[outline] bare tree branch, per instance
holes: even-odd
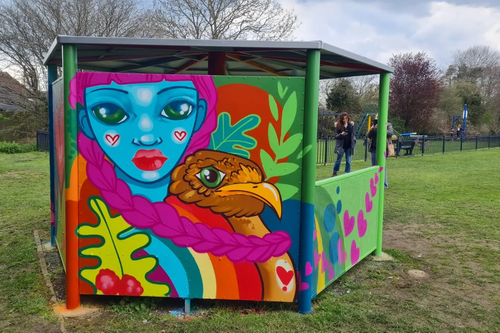
[[[29,116],[19,117],[20,125],[31,129],[33,123],[37,124],[39,129],[47,127],[46,84],[46,73],[43,64],[43,55],[49,48],[56,35],[124,37],[154,37],[160,35],[153,24],[153,13],[140,7],[141,0],[0,0],[0,57],[5,65],[18,70],[22,78],[21,84],[25,86],[27,92],[20,95],[0,82],[0,102],[9,101],[26,111]]]
[[[219,39],[232,40],[237,39],[270,40],[282,40],[291,39],[294,31],[298,26],[297,16],[290,10],[285,9],[275,0],[156,0],[154,4],[155,12],[155,21],[159,30],[162,29],[165,37],[176,38]]]

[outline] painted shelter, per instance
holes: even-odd
[[[67,309],[77,308],[83,294],[170,297],[186,299],[215,299],[298,302],[300,312],[310,312],[312,298],[370,253],[380,254],[382,246],[384,148],[385,128],[378,131],[380,165],[319,182],[315,181],[319,79],[380,74],[379,122],[387,122],[388,90],[391,68],[321,42],[275,42],[106,38],[58,36],[47,54],[50,130],[52,239],[59,251],[66,273]],[[57,67],[62,67],[62,77],[57,77]]]

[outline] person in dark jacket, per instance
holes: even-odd
[[[335,124],[335,137],[336,141],[335,152],[337,155],[337,159],[334,165],[332,177],[336,176],[338,171],[339,171],[342,160],[344,153],[346,156],[346,161],[345,172],[350,174],[351,168],[351,161],[355,146],[356,142],[354,131],[354,123],[350,121],[348,114],[344,112],[339,115],[338,121]]]
[[[369,149],[371,157],[371,162],[372,166],[378,165],[377,164],[376,158],[377,138],[378,116],[378,114],[375,118],[374,124],[371,128],[366,137],[370,140]],[[394,132],[393,127],[391,123],[387,123],[387,139],[389,139],[393,136]],[[387,172],[387,153],[386,156],[385,179],[384,185],[385,189],[388,189]],[[388,152],[387,141],[386,139],[386,152]]]

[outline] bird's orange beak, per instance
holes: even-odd
[[[261,183],[252,183],[238,184],[226,185],[222,187],[218,190],[216,192],[219,196],[223,197],[235,195],[245,195],[257,199],[261,201],[273,209],[281,220],[282,214],[282,202],[280,193],[278,189],[272,184],[263,182]]]

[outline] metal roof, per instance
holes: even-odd
[[[226,75],[239,76],[304,76],[308,49],[321,50],[320,79],[378,74],[382,72],[394,72],[391,67],[319,41],[280,41],[198,40],[135,38],[58,36],[45,56],[44,65],[62,65],[62,45],[71,44],[77,46],[78,68],[84,70],[136,73],[187,74],[208,74],[208,52],[226,52]]]

